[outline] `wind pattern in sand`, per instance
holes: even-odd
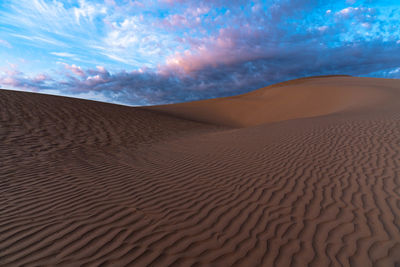
[[[265,88],[255,92],[269,99],[295,86],[305,91],[314,86],[322,92],[326,86],[336,87],[364,101],[343,102],[341,97],[332,98],[331,106],[324,105],[309,111],[307,102],[300,103],[293,109],[276,117],[261,112],[254,121],[249,114],[227,118],[235,113],[225,101],[246,105],[249,101],[240,97],[211,100],[194,104],[197,113],[189,120],[178,117],[179,108],[171,107],[173,116],[156,109],[141,109],[67,98],[0,90],[0,266],[38,266],[46,265],[69,266],[347,266],[400,266],[400,108],[399,104],[400,82],[391,80],[338,77],[313,79]],[[204,121],[207,105],[218,105],[226,107]],[[214,123],[225,119],[226,123],[222,126]],[[268,102],[260,102],[249,106],[263,105]],[[375,96],[363,98],[364,93]],[[275,95],[267,90],[278,90]]]

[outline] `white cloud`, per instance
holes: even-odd
[[[115,54],[104,52],[101,53],[106,56],[107,56],[107,57],[116,61],[130,65],[134,65],[136,62],[137,64],[137,62],[129,60],[125,58],[123,58]]]
[[[113,47],[122,48],[126,48],[135,44],[138,43],[140,35],[144,34],[143,33],[143,29],[140,24],[138,17],[131,17],[126,19],[120,24],[114,22],[112,25],[114,30],[109,33],[105,41],[109,46]]]
[[[51,52],[50,54],[60,57],[76,57],[74,56],[76,55],[72,54],[65,52]]]
[[[400,67],[398,68],[397,68],[389,72],[389,74],[395,74],[400,73]]]
[[[33,36],[35,35],[30,36],[21,34],[14,34],[13,32],[12,36],[23,39],[31,41],[37,45],[40,43],[44,43],[51,44],[57,46],[61,46],[65,47],[67,46],[65,43],[50,37],[46,36]]]
[[[98,5],[100,4],[95,5],[87,3],[85,0],[79,0],[79,7],[75,7],[74,9],[74,13],[77,23],[80,24],[80,22],[81,18],[85,18],[90,20],[91,22],[95,16],[99,14],[106,14],[108,9],[104,6]]]
[[[147,21],[141,16],[129,16],[120,22],[115,21],[110,23],[110,29],[100,45],[91,46],[98,49],[100,53],[112,59],[126,64],[140,66],[154,66],[164,61],[164,57],[177,47],[175,38],[164,31],[160,32],[151,21]]]
[[[6,5],[4,10],[0,10],[0,25],[11,26],[10,34],[16,37],[32,41],[33,44],[43,43],[66,46],[66,42],[71,43],[86,43],[90,40],[95,40],[96,26],[93,21],[94,17],[100,15],[104,16],[107,10],[104,4],[92,4],[82,0],[78,1],[78,7],[70,7],[58,0],[47,1],[41,0],[20,0],[18,1],[10,1]]]
[[[374,9],[372,8],[358,7],[347,7],[335,13],[336,16],[348,17],[351,15],[356,15],[360,16],[361,15],[370,18],[372,13],[374,12]]]

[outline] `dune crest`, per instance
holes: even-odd
[[[361,266],[400,266],[400,80],[342,77],[322,77],[281,83],[239,96],[181,104],[142,108],[134,108],[70,98],[0,90],[0,266]]]
[[[331,77],[320,77],[304,78],[269,86],[243,95],[177,104],[156,106],[152,106],[148,108],[179,117],[203,122],[236,127],[247,127],[272,122],[323,115],[375,105],[380,105],[390,94],[385,90],[380,90],[380,86],[392,88],[398,88],[398,82],[388,80],[372,78],[340,77]]]

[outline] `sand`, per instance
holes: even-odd
[[[345,77],[321,77],[296,80],[264,88],[241,96],[146,108],[135,108],[70,98],[4,90],[0,91],[0,266],[43,265],[74,266],[381,266],[400,266],[400,80]]]

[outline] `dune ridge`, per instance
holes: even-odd
[[[321,77],[289,82],[268,87],[240,96],[156,107],[134,108],[55,96],[0,90],[0,266],[50,266],[250,266],[400,266],[400,92],[400,80],[345,77]]]
[[[379,105],[380,101],[385,102],[384,98],[392,96],[384,90],[380,90],[379,86],[396,87],[397,83],[390,80],[371,78],[359,78],[347,76],[329,76],[323,77],[302,78],[273,85],[238,96],[228,97],[169,105],[152,106],[148,109],[183,118],[221,125],[237,127],[245,127],[258,125],[271,122],[324,115],[346,110],[359,108],[364,106]]]

